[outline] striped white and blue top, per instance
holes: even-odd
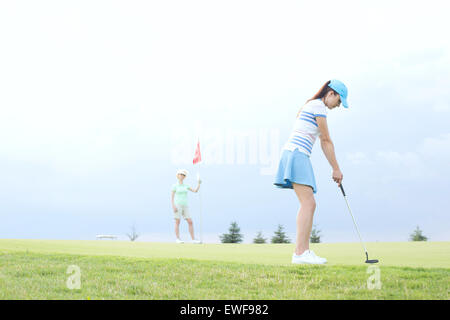
[[[288,140],[284,146],[283,150],[290,150],[292,151],[296,149],[310,156],[315,142],[320,133],[316,119],[318,117],[326,117],[327,115],[328,109],[320,99],[316,99],[308,102],[303,106],[296,119],[294,125],[293,130]]]

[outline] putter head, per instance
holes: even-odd
[[[380,261],[376,259],[372,259],[374,260],[366,260],[365,263],[374,264],[372,263],[377,263]]]
[[[367,251],[366,253],[365,251],[366,256],[366,260],[365,263],[374,264],[372,263],[377,263],[380,261],[376,259],[369,260],[368,255]]]

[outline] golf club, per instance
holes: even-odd
[[[364,249],[366,257],[366,259],[365,263],[370,263],[370,264],[379,262],[379,260],[375,259],[369,260],[368,253],[365,246],[359,231],[355,220],[352,213],[348,202],[346,196],[342,183],[340,184],[340,188],[342,192],[351,216],[358,234],[362,245]]]

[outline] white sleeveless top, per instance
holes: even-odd
[[[310,156],[314,144],[317,138],[321,134],[316,121],[316,117],[327,117],[328,109],[320,98],[315,100],[312,100],[305,104],[295,121],[292,132],[288,140],[282,150],[293,150],[297,149],[309,156]]]

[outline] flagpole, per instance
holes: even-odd
[[[198,171],[197,176],[198,188],[201,188],[200,187],[200,185],[199,181],[201,180],[200,175],[201,151],[200,153],[200,138],[198,137],[196,152],[195,151],[194,166],[197,162],[198,164]],[[202,205],[201,194],[200,189],[199,189],[198,189],[199,195],[200,209],[200,242],[203,243],[203,232]]]
[[[203,243],[203,234],[202,211],[202,207],[201,192],[199,188],[199,192],[200,210],[200,242]],[[199,162],[198,175],[198,180],[200,180],[200,164]],[[200,183],[199,186],[200,188]]]

